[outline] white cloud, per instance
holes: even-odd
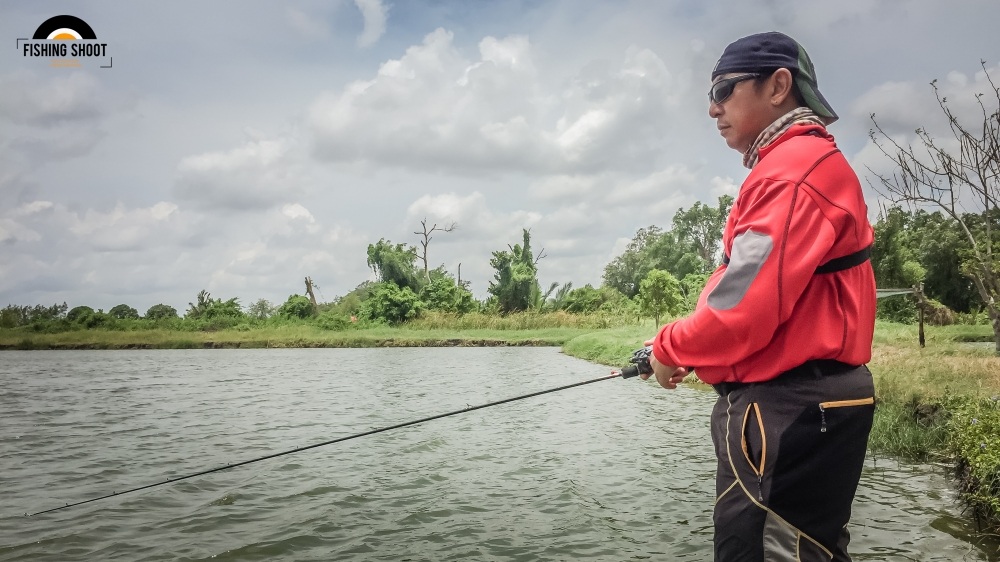
[[[16,217],[19,216],[27,216],[42,212],[54,208],[54,203],[50,201],[31,201],[33,202],[26,203],[15,209],[12,214]]]
[[[355,0],[356,5],[362,14],[364,22],[363,32],[357,37],[357,44],[361,47],[369,47],[375,44],[381,36],[385,33],[388,8],[381,0]]]
[[[564,200],[573,201],[589,196],[602,185],[608,183],[605,174],[576,174],[572,175],[560,174],[558,175],[546,176],[535,182],[529,192],[532,197],[545,201],[555,201]]]
[[[8,219],[0,218],[0,244],[18,242],[31,242],[40,240],[40,235],[36,232],[15,221]]]
[[[151,207],[138,209],[128,209],[120,203],[107,213],[89,209],[80,216],[70,212],[66,213],[70,219],[68,229],[92,248],[99,251],[138,251],[154,242],[156,238],[163,235],[165,230],[170,230],[164,223],[169,221],[177,210],[177,205],[167,202],[159,202]]]
[[[297,203],[287,204],[282,207],[282,213],[291,219],[301,219],[310,224],[312,224],[316,222],[312,214],[303,206]]]
[[[486,38],[479,43],[479,60],[467,60],[453,42],[453,33],[440,29],[426,36],[422,44],[409,48],[403,57],[384,62],[373,79],[351,83],[340,92],[330,92],[316,99],[307,114],[317,156],[328,161],[371,161],[386,165],[428,170],[496,170],[506,172],[557,173],[646,166],[659,145],[665,127],[671,122],[670,111],[682,89],[653,51],[631,47],[619,66],[572,78],[558,93],[546,92],[544,84],[552,78],[536,68],[530,43],[526,37]]]
[[[867,120],[872,113],[881,127],[889,134],[902,132],[913,133],[914,115],[931,115],[934,108],[933,98],[929,87],[921,87],[909,82],[886,82],[866,92],[856,100],[851,109],[853,114]]]
[[[426,217],[430,220],[449,221],[453,222],[460,219],[465,220],[486,209],[482,193],[476,192],[466,196],[460,196],[454,193],[448,193],[435,196],[426,195],[413,202],[407,209],[408,219],[420,219]]]
[[[641,178],[631,181],[619,183],[606,195],[605,200],[609,205],[628,206],[642,205],[647,208],[651,206],[656,209],[665,202],[674,202],[686,199],[691,195],[697,183],[697,176],[685,167],[681,165],[676,165]]]
[[[296,161],[298,154],[293,150],[295,141],[286,138],[273,140],[252,140],[237,148],[226,151],[209,152],[184,158],[178,165],[178,177],[174,188],[177,197],[200,208],[225,212],[231,210],[242,211],[266,209],[285,202],[301,193],[307,180]]]
[[[107,123],[113,116],[115,111],[129,111],[133,103],[128,96],[108,91],[103,82],[86,72],[72,70],[67,74],[44,75],[36,72],[20,71],[0,76],[0,147],[0,205],[10,207],[39,196],[40,187],[34,175],[39,171],[58,162],[89,155],[107,135]]]
[[[104,114],[110,94],[91,73],[73,72],[67,75],[52,75],[43,77],[36,73],[20,72],[0,77],[0,86],[5,94],[0,100],[0,117],[18,125],[51,125],[67,122],[90,122]]]

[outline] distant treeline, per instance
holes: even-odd
[[[365,281],[345,295],[323,304],[314,301],[307,277],[307,295],[293,294],[281,305],[262,299],[244,306],[235,299],[214,298],[203,289],[183,312],[161,302],[141,313],[125,302],[105,311],[84,305],[8,305],[0,311],[0,328],[20,328],[46,333],[84,329],[132,330],[152,327],[190,331],[235,328],[251,329],[264,324],[311,322],[325,329],[342,330],[378,324],[398,325],[419,318],[429,312],[460,316],[470,313],[501,316],[519,312],[556,313],[627,318],[652,317],[658,321],[691,311],[703,286],[721,258],[721,233],[734,199],[723,195],[713,207],[699,203],[675,213],[669,230],[654,226],[640,228],[624,252],[605,266],[601,287],[553,283],[544,292],[538,281],[538,270],[545,256],[544,248],[535,256],[529,230],[523,230],[521,242],[493,252],[490,261],[495,273],[485,300],[475,300],[468,283],[441,268],[426,268],[429,237],[425,235],[421,252],[414,246],[382,239],[368,246],[367,261],[378,281]],[[881,288],[911,288],[921,283],[931,305],[944,312],[937,317],[943,322],[985,323],[987,319],[972,279],[964,272],[970,250],[960,224],[940,214],[894,208],[887,209],[875,225],[876,239],[872,258],[877,284]],[[916,321],[917,307],[912,298],[891,298],[879,302],[879,317],[902,322]],[[985,231],[989,223],[981,216],[969,216],[964,222]],[[994,238],[999,216],[992,216]]]

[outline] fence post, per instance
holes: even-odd
[[[918,335],[920,348],[924,348],[925,346],[924,318],[925,302],[923,291],[923,284],[922,282],[915,286],[914,287],[914,291],[917,297],[918,303],[918,316],[919,320]]]

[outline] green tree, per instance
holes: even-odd
[[[712,269],[711,265],[701,258],[696,248],[690,243],[679,238],[677,231],[673,230],[664,233],[651,244],[647,250],[647,256],[645,262],[649,268],[645,271],[645,275],[653,269],[668,271],[678,279],[682,279],[689,274],[706,272]]]
[[[190,318],[195,319],[205,317],[213,302],[213,300],[209,292],[205,290],[201,290],[197,295],[195,303],[189,303],[189,307],[185,314],[185,318]]]
[[[245,316],[239,303],[237,298],[232,298],[225,301],[217,298],[207,312],[206,317],[210,319],[215,318],[242,318]]]
[[[955,311],[966,313],[978,308],[980,302],[975,285],[971,278],[962,271],[964,255],[968,253],[965,247],[965,239],[960,227],[956,222],[945,217],[939,212],[929,213],[921,210],[914,213],[912,221],[920,262],[926,271],[923,278],[925,294]],[[971,218],[969,222],[979,222]]]
[[[95,328],[106,325],[110,319],[109,315],[105,313],[101,310],[95,311],[89,306],[76,306],[67,313],[67,320],[72,323],[85,328]]]
[[[547,310],[563,310],[566,306],[567,299],[572,290],[572,282],[566,282],[560,286],[558,282],[554,282],[550,286],[549,290],[544,294],[545,306]]]
[[[0,313],[0,317],[5,318],[4,322],[13,323],[13,326],[22,326],[32,324],[36,325],[66,318],[68,307],[64,301],[62,304],[56,304],[47,307],[42,305],[26,306],[21,306],[9,305]]]
[[[897,207],[891,207],[875,225],[875,240],[872,250],[872,263],[877,286],[885,288],[909,288],[922,281],[925,271],[920,262],[917,252],[912,229],[912,216]]]
[[[18,306],[9,305],[0,311],[0,328],[5,329],[13,328],[21,325],[22,317]]]
[[[477,305],[473,296],[467,288],[458,284],[452,276],[439,268],[428,273],[432,281],[424,286],[419,295],[421,301],[425,304],[427,309],[462,314],[474,311]]]
[[[289,296],[287,300],[278,309],[277,314],[283,317],[294,318],[308,318],[314,315],[314,308],[310,299],[302,295],[294,294]]]
[[[246,308],[246,315],[257,320],[264,320],[270,317],[274,314],[276,307],[267,300],[263,298],[262,297]]]
[[[922,266],[917,254],[912,225],[911,215],[895,206],[886,211],[884,216],[875,225],[875,241],[873,245],[871,258],[877,286],[883,288],[910,288],[920,283],[926,272]],[[880,318],[898,322],[914,322],[917,316],[916,302],[910,298],[879,299],[877,306],[877,313]]]
[[[508,250],[494,251],[490,262],[495,271],[494,279],[488,287],[488,292],[495,297],[499,312],[503,314],[519,311],[524,311],[540,303],[541,291],[537,278],[537,265],[530,246],[530,233],[528,229],[523,229],[523,244],[508,245]],[[544,256],[541,252],[538,259]]]
[[[203,290],[198,293],[196,303],[189,303],[189,308],[184,318],[197,319],[240,318],[245,316],[238,302],[238,298],[233,298],[223,301],[220,299],[213,299],[208,291]]]
[[[91,316],[95,313],[94,309],[85,305],[77,306],[69,310],[67,314],[67,319],[71,322],[78,323]]]
[[[680,281],[680,289],[683,297],[682,312],[692,312],[696,309],[697,302],[710,277],[710,274],[689,274]]]
[[[377,244],[369,244],[367,251],[367,263],[377,276],[379,281],[392,283],[401,288],[409,288],[415,293],[419,292],[423,284],[415,266],[416,248],[402,243],[394,245],[388,240],[381,238]]]
[[[631,298],[638,294],[640,282],[652,268],[648,250],[658,239],[662,235],[662,231],[658,226],[651,226],[644,228],[640,228],[624,252],[605,266],[603,278],[604,285],[611,287]]]
[[[674,215],[671,229],[675,234],[677,241],[692,249],[699,258],[705,269],[701,273],[709,273],[721,259],[721,250],[722,234],[734,200],[732,196],[724,195],[718,198],[716,206],[712,207],[697,201],[689,210],[679,209]]]
[[[670,272],[679,280],[683,280],[687,275],[709,273],[714,270],[721,259],[721,244],[723,231],[733,203],[733,197],[725,195],[720,197],[714,207],[697,202],[689,209],[680,208],[673,216],[671,230],[664,231],[655,226],[640,229],[623,253],[605,267],[603,280],[605,285],[616,289],[631,298],[638,295],[641,282],[653,268]]]
[[[138,319],[139,317],[138,311],[134,308],[125,304],[120,304],[111,308],[108,313],[109,316],[116,319]]]
[[[373,287],[366,300],[362,303],[360,313],[362,317],[377,321],[381,320],[393,324],[398,324],[418,317],[424,306],[416,294],[408,287],[401,288],[393,283],[382,282]]]
[[[347,294],[339,297],[335,298],[329,310],[334,310],[343,315],[350,316],[359,314],[362,304],[368,297],[370,293],[378,283],[370,281],[364,281]]]
[[[565,298],[565,302],[563,309],[568,312],[580,314],[591,313],[596,312],[606,300],[607,294],[601,290],[596,288],[589,284],[584,285],[586,286],[569,291]]]
[[[653,316],[657,325],[661,324],[659,319],[666,314],[677,314],[683,301],[679,281],[667,271],[653,269],[640,284],[639,301],[642,312]]]
[[[147,311],[144,317],[151,320],[167,319],[172,318],[178,318],[177,310],[173,307],[162,303],[151,306]]]

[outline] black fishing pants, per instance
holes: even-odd
[[[716,385],[720,396],[712,413],[712,434],[718,460],[714,517],[715,535],[715,562],[776,562],[851,561],[846,549],[849,538],[847,526],[864,461],[874,413],[874,389],[871,373],[865,366],[855,367],[832,361],[811,361],[765,383]]]

